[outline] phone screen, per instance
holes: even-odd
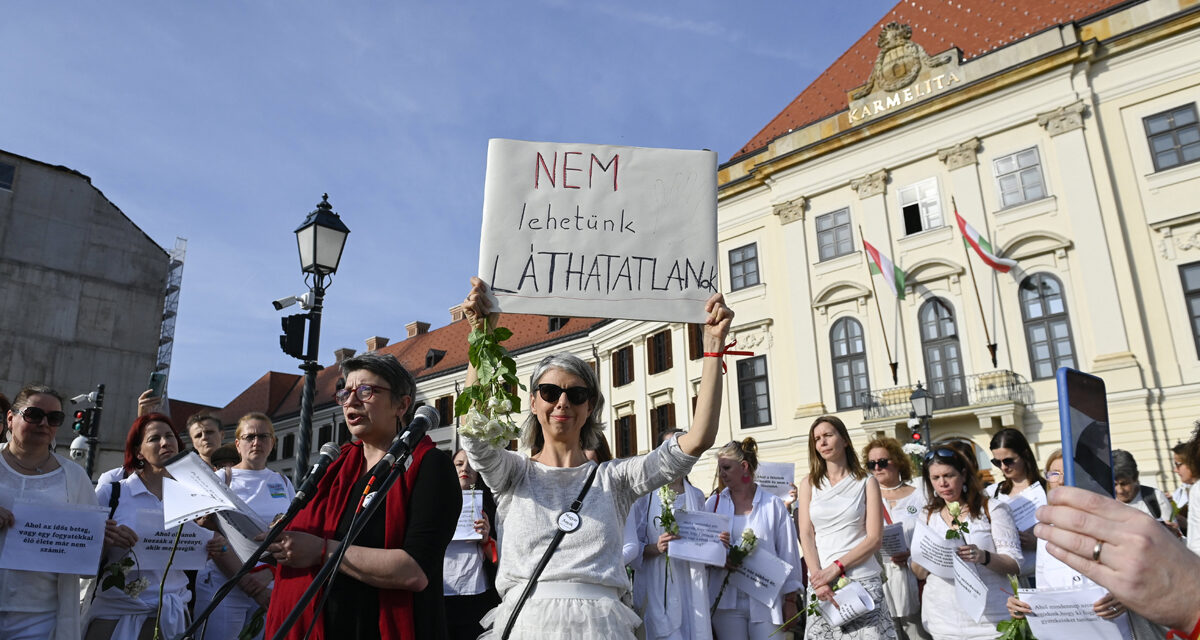
[[[1108,419],[1105,386],[1101,378],[1072,369],[1064,367],[1057,371],[1060,424],[1063,449],[1065,484],[1089,490],[1110,497],[1114,497],[1114,481],[1112,467],[1112,449]]]
[[[159,372],[153,372],[150,376],[148,384],[148,389],[152,391],[152,397],[160,397],[163,395],[166,378],[166,374]]]

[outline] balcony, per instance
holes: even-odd
[[[994,371],[966,376],[963,380],[962,390],[958,393],[935,396],[934,403],[935,414],[979,413],[970,410],[983,407],[1027,405],[1033,402],[1033,390],[1021,375],[1007,370]],[[860,404],[863,409],[864,422],[882,421],[907,418],[912,410],[910,397],[916,386],[900,386],[860,394]]]

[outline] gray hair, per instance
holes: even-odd
[[[1126,478],[1137,482],[1139,476],[1138,467],[1134,458],[1128,451],[1117,449],[1112,450],[1113,468],[1113,475],[1114,479]]]
[[[406,424],[412,420],[416,409],[415,397],[416,393],[416,385],[412,376],[393,355],[374,352],[368,352],[347,359],[342,362],[340,367],[343,378],[355,371],[364,370],[379,376],[385,380],[390,388],[393,401],[399,404],[404,396],[410,397],[410,404],[403,419]]]
[[[570,353],[560,353],[550,355],[541,360],[530,377],[529,390],[533,393],[542,376],[551,369],[556,369],[580,378],[591,392],[593,405],[590,413],[580,432],[580,440],[583,450],[596,450],[599,446],[603,426],[602,419],[605,401],[599,387],[598,377],[592,367],[582,359]],[[536,415],[531,411],[522,425],[520,437],[521,444],[526,447],[534,454],[540,452],[546,442]]]

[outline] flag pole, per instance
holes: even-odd
[[[870,257],[865,255],[868,268],[868,279],[870,283],[879,321],[887,355],[893,378],[893,384],[898,384],[898,363],[893,359],[890,350],[890,346],[886,334],[886,326],[883,320],[879,302],[879,299],[874,282],[873,275],[870,271]],[[860,241],[864,241],[865,237],[862,232],[861,225],[858,226]],[[885,278],[889,275],[885,273]]]
[[[983,307],[973,267],[973,262],[967,247],[967,240],[963,236],[963,248],[975,295],[980,312],[988,348],[993,367],[997,367],[997,344],[992,341],[990,334],[986,317],[986,313]],[[952,195],[952,206],[956,215],[959,215],[954,197]],[[962,232],[960,228],[960,236]]]

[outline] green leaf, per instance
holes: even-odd
[[[516,370],[516,364],[513,358],[508,356],[504,356],[500,361],[501,366],[503,370],[507,373],[515,374]]]
[[[492,331],[492,336],[495,342],[499,343],[509,339],[513,336],[513,332],[509,329],[504,327],[498,327]]]
[[[455,416],[463,416],[467,414],[473,400],[473,388],[468,388],[461,393],[455,402]]]

